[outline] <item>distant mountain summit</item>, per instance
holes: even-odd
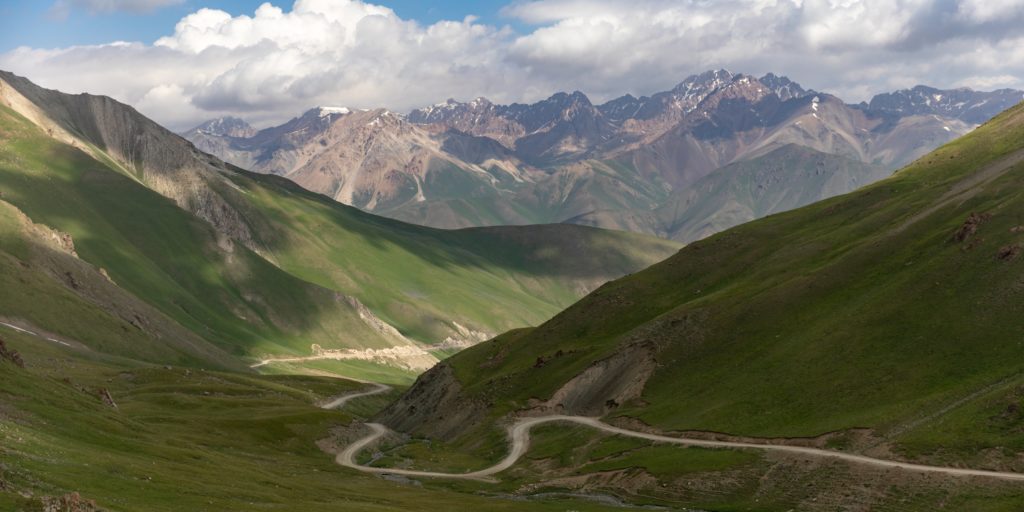
[[[934,115],[961,120],[968,123],[980,124],[1009,108],[1024,100],[1024,92],[1010,89],[1004,89],[988,92],[977,91],[967,88],[942,90],[922,85],[912,88],[876,95],[867,103],[863,103],[859,106],[871,112],[902,117],[910,115]]]
[[[786,77],[770,73],[759,77],[720,69],[689,76],[670,90],[639,97],[628,94],[597,105],[581,91],[557,93],[536,103],[501,105],[482,97],[465,102],[452,99],[402,115],[383,110],[355,111],[339,107],[318,107],[282,125],[252,133],[240,120],[227,119],[208,122],[184,134],[200,148],[242,167],[285,176],[310,189],[359,208],[415,223],[447,228],[503,224],[569,222],[632,230],[687,241],[706,236],[731,225],[848,191],[878,179],[973,128],[1024,97],[1022,91],[941,90],[922,86],[875,96],[871,101],[852,106],[836,96],[808,89]],[[774,185],[752,195],[737,194],[735,175],[719,169],[742,169],[741,177],[763,176],[748,164],[765,166],[784,188]],[[786,200],[772,201],[758,195],[767,191]],[[703,189],[698,211],[693,186]]]
[[[188,133],[216,136],[237,137],[241,138],[250,137],[256,133],[256,130],[243,120],[239,118],[230,116],[214,119],[206,122],[192,129]]]

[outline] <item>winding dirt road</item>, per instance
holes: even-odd
[[[335,458],[340,465],[368,473],[400,475],[414,477],[440,478],[493,481],[492,476],[511,467],[529,448],[529,432],[532,427],[549,422],[568,422],[580,424],[610,433],[658,442],[687,446],[714,448],[749,449],[837,459],[857,464],[919,472],[943,474],[953,476],[982,477],[1024,482],[1024,474],[1020,473],[979,470],[925,465],[880,459],[840,452],[807,447],[707,440],[672,437],[628,430],[609,425],[596,418],[558,415],[536,417],[520,419],[509,428],[511,450],[505,458],[494,466],[478,471],[466,473],[448,473],[362,466],[356,462],[356,454],[388,433],[389,429],[381,424],[367,423],[371,433],[350,445]]]
[[[348,379],[368,384],[372,384],[372,388],[366,391],[347,393],[334,398],[320,405],[322,409],[340,409],[351,400],[358,398],[380,394],[390,391],[392,389],[390,386],[378,383],[373,383],[361,381],[354,379]]]

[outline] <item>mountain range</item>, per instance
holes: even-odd
[[[595,106],[583,92],[559,93],[534,104],[498,105],[482,97],[465,103],[451,100],[402,115],[382,109],[356,110],[339,107],[317,107],[282,125],[257,131],[238,118],[214,119],[182,134],[199,148],[241,167],[286,177],[307,188],[363,210],[414,223],[443,228],[536,223],[573,223],[635,231],[688,242],[749,220],[847,192],[887,176],[896,169],[971,129],[1024,98],[1022,91],[939,90],[922,86],[875,96],[871,101],[854,105],[773,74],[757,77],[720,70],[689,77],[671,90],[637,98],[629,94]]]

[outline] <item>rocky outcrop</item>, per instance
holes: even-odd
[[[451,439],[478,424],[486,413],[486,404],[468,397],[464,394],[451,366],[442,362],[419,377],[410,389],[376,416],[375,420],[399,432],[411,433],[437,439]]]
[[[531,403],[531,414],[564,414],[588,416],[601,416],[625,403],[639,399],[647,381],[657,367],[655,359],[656,349],[653,343],[644,342],[627,346],[608,358],[598,361],[559,388],[548,400],[542,401],[536,400]]]
[[[58,139],[91,154],[101,161],[111,161],[125,173],[209,223],[217,230],[258,252],[262,249],[243,214],[235,208],[230,200],[231,188],[223,183],[231,171],[225,163],[199,151],[190,143],[145,117],[132,108],[108,97],[85,94],[72,95],[42,88],[21,77],[0,70],[0,101],[17,111]]]
[[[512,414],[529,416],[551,414],[563,414],[589,416],[601,416],[629,402],[639,399],[646,383],[657,367],[655,359],[657,344],[647,341],[630,342],[612,356],[594,363],[559,388],[546,400],[532,399],[526,408]],[[450,440],[483,424],[489,412],[489,405],[486,398],[465,394],[449,363],[442,362],[419,377],[410,389],[374,419],[397,431],[442,440]],[[538,358],[535,367],[542,367],[548,362],[543,358]],[[553,357],[569,357],[560,353]]]
[[[3,339],[0,339],[0,362],[9,362],[20,368],[25,368],[25,362],[19,353],[15,350],[7,348],[7,347]]]
[[[78,492],[73,492],[57,497],[45,496],[39,499],[39,502],[42,512],[101,512],[103,509],[98,506],[94,500],[82,498]]]

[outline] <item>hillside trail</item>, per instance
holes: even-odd
[[[73,345],[67,342],[59,340],[55,338],[43,335],[7,322],[0,321],[0,326],[4,326],[18,332],[49,341],[58,344],[68,347],[72,347]]]
[[[390,391],[392,387],[384,384],[369,382],[345,377],[346,380],[350,380],[361,383],[372,385],[371,389],[365,391],[343,394],[328,400],[319,406],[324,409],[339,409],[343,407],[350,401],[358,398],[380,394]]]
[[[941,196],[935,203],[914,215],[892,231],[892,234],[897,234],[902,232],[912,225],[936,212],[941,209],[954,203],[961,204],[974,196],[986,185],[1001,177],[1014,168],[1024,162],[1024,149],[1019,149],[990,162],[979,170],[970,174],[953,184],[950,189]]]
[[[576,423],[609,433],[663,443],[695,447],[758,450],[816,457],[830,458],[870,466],[961,477],[981,477],[1024,482],[1024,473],[992,471],[927,465],[880,459],[854,454],[800,446],[707,440],[667,436],[624,429],[601,422],[598,418],[560,415],[550,415],[518,419],[508,430],[511,448],[507,456],[495,465],[478,471],[463,473],[451,473],[365,466],[357,463],[356,458],[358,453],[390,432],[389,428],[377,423],[366,423],[371,432],[350,445],[336,457],[336,463],[365,473],[398,475],[412,477],[455,479],[495,482],[493,476],[511,467],[529,449],[529,432],[535,426],[547,423],[560,422]]]

